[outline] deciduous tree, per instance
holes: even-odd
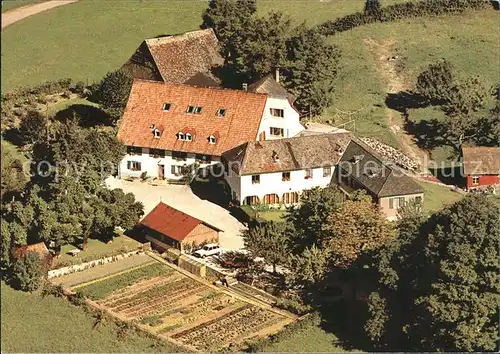
[[[500,305],[499,261],[500,227],[500,199],[492,194],[471,195],[435,214],[428,220],[417,226],[422,219],[417,214],[399,222],[399,235],[390,246],[380,249],[380,274],[378,291],[370,296],[370,318],[366,326],[369,335],[377,341],[381,349],[407,351],[498,351],[498,309]]]
[[[15,285],[19,287],[22,291],[29,291],[31,292],[37,290],[41,284],[43,275],[44,268],[39,255],[35,252],[28,252],[28,253],[14,262],[13,269],[13,278]]]
[[[353,200],[346,200],[338,210],[329,216],[329,233],[323,237],[321,247],[330,249],[331,253],[331,262],[332,266],[345,269],[365,251],[371,250],[380,246],[395,236],[393,226],[386,219],[375,205],[371,201],[361,200],[357,201]]]
[[[22,117],[19,126],[19,133],[23,144],[32,144],[43,141],[47,138],[48,121],[46,116],[37,111],[29,110],[26,115]]]
[[[301,203],[297,206],[288,209],[285,218],[287,223],[294,230],[290,232],[291,236],[291,243],[292,247],[296,253],[300,254],[307,248],[311,248],[314,244],[319,245],[323,237],[331,231],[328,221],[329,216],[341,208],[344,198],[342,192],[333,186],[326,188],[315,188],[304,192],[301,198]]]
[[[273,265],[273,272],[276,272],[276,266],[280,264],[284,264],[287,260],[289,254],[288,245],[289,238],[285,223],[281,222],[268,222],[262,225],[257,225],[242,232],[242,236],[244,240],[245,248],[250,251],[254,257],[261,257],[265,259],[266,263]]]

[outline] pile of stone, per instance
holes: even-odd
[[[366,137],[362,137],[361,140],[376,152],[382,157],[398,166],[406,170],[413,172],[418,171],[419,167],[418,163],[408,156],[399,150],[380,142],[378,140]]]

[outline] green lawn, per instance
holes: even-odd
[[[282,217],[285,215],[286,211],[282,210],[271,210],[269,211],[261,212],[257,212],[257,217],[261,218],[268,221],[283,221]]]
[[[12,9],[40,2],[45,1],[43,0],[2,0],[2,12],[5,12]]]
[[[338,343],[338,339],[334,334],[326,332],[316,323],[309,323],[305,327],[293,332],[289,335],[283,336],[276,340],[271,340],[261,348],[260,348],[262,352],[272,352],[276,353],[285,352],[297,352],[295,353],[305,352],[315,353],[322,352],[326,353],[347,352]]]
[[[79,253],[75,256],[67,254],[71,249],[80,248],[81,245],[73,245],[69,244],[62,247],[61,256],[54,261],[53,268],[56,268],[72,264],[76,264],[102,258],[113,255],[137,250],[142,244],[129,237],[125,236],[118,236],[113,239],[112,244],[108,244],[96,239],[88,239],[87,250]]]
[[[117,338],[117,326],[110,321],[103,325],[93,330],[94,322],[93,316],[70,304],[66,299],[49,296],[43,298],[38,295],[16,291],[1,282],[1,352],[97,352],[101,353],[110,352],[180,352],[171,344],[163,342],[160,347],[153,347],[155,340],[132,333],[128,334],[123,338]]]
[[[464,196],[463,194],[454,191],[447,187],[430,183],[419,181],[417,179],[417,183],[421,185],[424,190],[424,212],[429,213],[435,212],[440,210],[447,205],[452,204],[457,201],[463,198]]]
[[[77,3],[62,6],[26,19],[12,25],[2,31],[2,93],[18,86],[33,85],[44,81],[67,77],[91,83],[100,79],[107,72],[119,68],[132,54],[143,39],[163,34],[173,34],[198,29],[201,23],[201,16],[207,2],[197,0],[173,1],[156,0],[142,1],[122,1],[82,0]],[[258,13],[263,13],[273,10],[279,10],[290,14],[297,23],[307,20],[312,25],[362,9],[364,5],[364,0],[337,0],[328,2],[312,1],[258,0]],[[385,0],[384,5],[403,0]]]
[[[99,107],[99,105],[93,102],[88,101],[87,99],[81,98],[73,98],[75,99],[71,99],[63,101],[62,101],[50,107],[49,106],[48,113],[50,115],[54,115],[58,112],[63,110],[73,105],[83,105],[88,106]]]
[[[83,287],[77,287],[88,297],[94,299],[100,299],[104,298],[112,292],[133,284],[139,281],[168,274],[172,271],[169,267],[161,263],[155,262],[134,269],[130,271],[126,271],[122,273],[103,280],[99,280]]]
[[[337,45],[342,52],[341,66],[334,96],[334,104],[324,113],[323,120],[331,120],[338,124],[355,120],[355,127],[352,122],[346,125],[346,129],[354,129],[361,134],[377,138],[390,145],[397,146],[394,136],[388,132],[385,105],[387,83],[380,76],[375,67],[376,59],[363,40],[370,37],[378,41],[394,40],[393,49],[403,60],[404,66],[403,70],[410,88],[414,85],[417,75],[431,63],[441,58],[447,58],[463,76],[480,75],[489,86],[500,82],[500,36],[498,31],[492,31],[492,28],[498,28],[498,12],[489,9],[457,15],[414,19],[388,23],[380,23],[363,26],[329,37],[330,43]],[[427,109],[422,112],[410,112],[411,119],[428,119],[432,117],[442,117],[442,113],[434,109]],[[343,113],[347,111],[359,111],[351,115]]]

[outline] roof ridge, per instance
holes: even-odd
[[[253,95],[264,96],[268,97],[268,95],[259,93],[250,92],[243,90],[230,88],[220,87],[212,87],[192,85],[187,84],[183,83],[179,84],[180,83],[164,82],[154,80],[142,79],[134,79],[133,82],[138,82],[155,84],[160,85],[165,85],[181,87],[186,87],[207,90],[214,90],[225,91],[238,92],[244,94]]]
[[[148,45],[150,41],[151,42],[154,42],[150,44],[157,44],[156,42],[168,43],[174,40],[182,40],[187,39],[196,38],[205,33],[209,33],[210,32],[214,34],[215,37],[215,33],[212,28],[208,28],[206,29],[194,30],[176,34],[170,34],[168,35],[144,39],[144,40]]]

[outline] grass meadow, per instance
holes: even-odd
[[[157,341],[132,332],[118,339],[117,334],[118,326],[110,321],[94,328],[95,321],[92,315],[79,308],[72,305],[65,299],[48,296],[43,298],[38,294],[34,294],[17,291],[2,282],[1,287],[1,352],[93,352],[97,353],[124,352],[176,352],[180,349],[163,342],[157,347]]]

